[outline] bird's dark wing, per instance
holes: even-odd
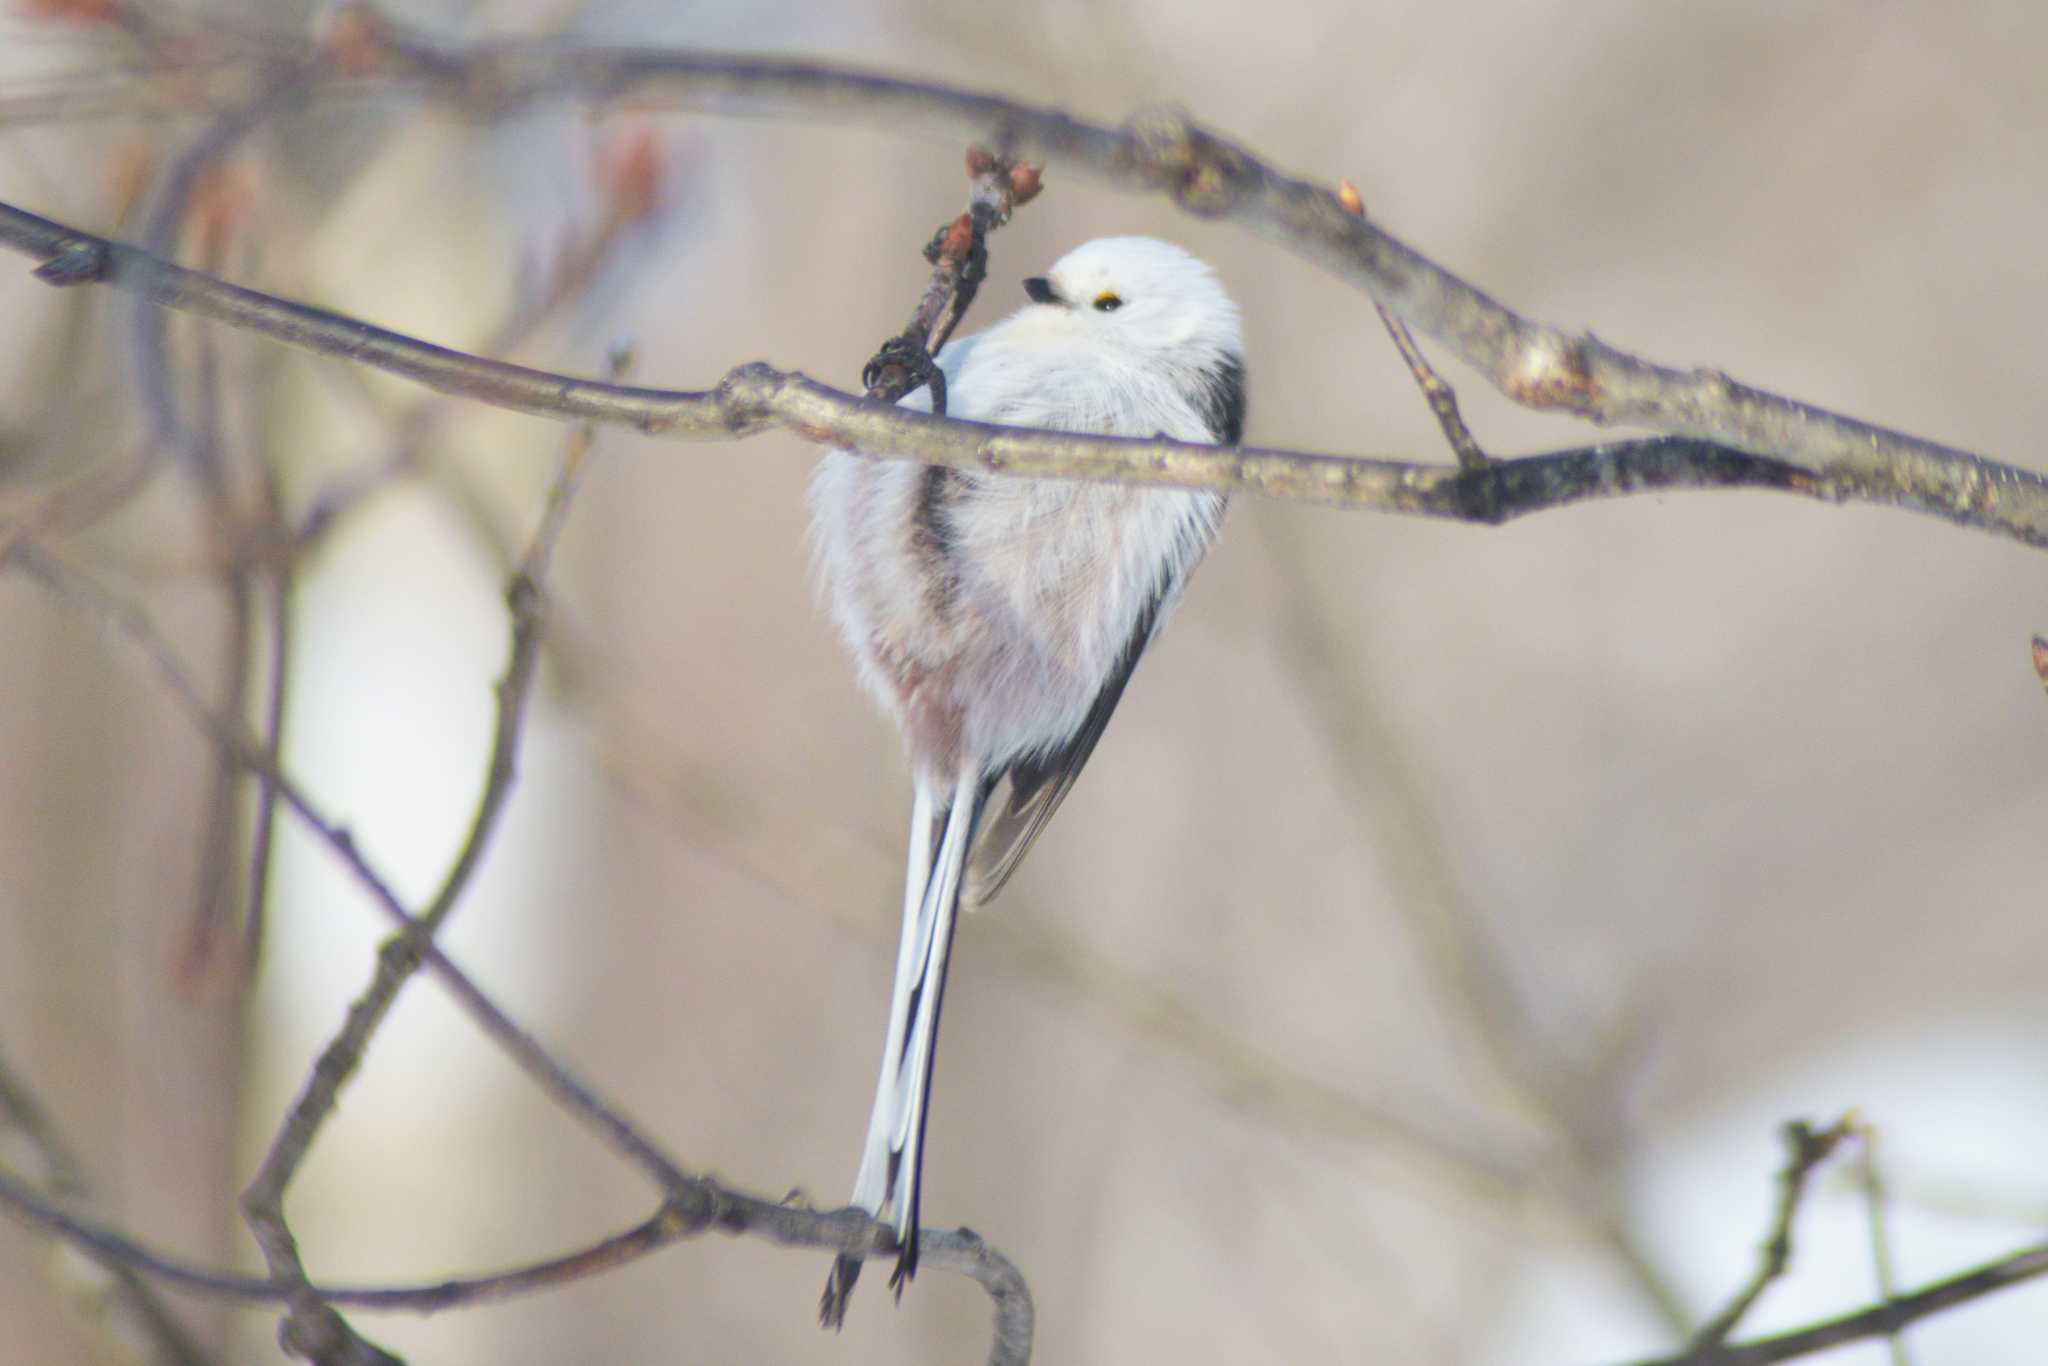
[[[970,861],[968,894],[974,903],[986,903],[999,892],[1071,788],[1099,740],[1138,662],[1154,635],[1164,599],[1163,587],[1147,602],[1115,667],[1101,688],[1084,721],[1064,743],[1042,754],[1027,756],[1009,765],[989,803],[988,816]]]
[[[1233,446],[1241,442],[1246,413],[1245,369],[1242,360],[1233,355],[1225,355],[1199,394],[1198,406],[1215,444]]]
[[[1118,663],[1102,687],[1083,723],[1067,741],[1050,751],[1015,761],[1003,775],[989,808],[994,813],[982,827],[970,861],[968,897],[975,903],[986,903],[999,892],[1071,788],[1096,745],[1139,660],[1156,633],[1168,590],[1162,583],[1141,612]],[[1205,379],[1194,399],[1213,443],[1233,446],[1241,442],[1246,408],[1245,370],[1241,358],[1227,354]]]

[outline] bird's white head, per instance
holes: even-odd
[[[1242,355],[1241,325],[1237,308],[1206,263],[1171,243],[1141,235],[1094,239],[1065,254],[1044,277],[1027,278],[1024,285],[1041,325],[1130,352],[1178,352],[1230,357]]]

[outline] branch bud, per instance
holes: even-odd
[[[1042,167],[1031,163],[1019,163],[1010,168],[1007,179],[1013,205],[1021,205],[1036,197],[1042,187]]]
[[[946,230],[941,241],[939,255],[941,260],[954,262],[965,261],[971,252],[973,240],[973,223],[970,213],[961,213]]]

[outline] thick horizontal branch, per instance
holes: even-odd
[[[1602,342],[1528,319],[1436,264],[1360,215],[1333,190],[1284,173],[1175,110],[1147,111],[1118,127],[1091,123],[1056,109],[928,81],[901,78],[824,63],[683,50],[604,47],[548,39],[442,46],[406,36],[366,6],[355,6],[323,42],[265,49],[268,63],[292,63],[305,98],[408,92],[429,94],[488,112],[547,97],[625,102],[723,114],[803,118],[924,133],[1056,163],[1126,190],[1164,194],[1192,215],[1235,220],[1365,291],[1395,318],[1446,345],[1518,404],[1687,437],[1796,467],[1820,481],[1815,493],[1937,510],[1959,522],[2001,529],[2031,544],[2048,544],[2048,484],[2040,476],[1737,383],[1719,371],[1658,366]],[[183,98],[240,99],[265,74],[249,59],[184,88]],[[103,112],[75,91],[39,111],[45,117]],[[0,111],[20,119],[39,115],[33,100]],[[1240,485],[1299,498],[1299,491]],[[1367,500],[1353,505],[1426,508]],[[586,414],[605,421],[632,420],[622,415]]]
[[[1006,473],[1250,492],[1301,502],[1496,523],[1568,503],[1676,488],[1757,488],[1904,506],[2048,547],[2048,520],[2036,521],[2029,510],[2037,497],[2048,509],[2048,482],[2028,471],[1985,465],[1999,486],[2026,491],[2027,499],[1953,499],[1902,478],[1835,478],[1694,439],[1658,438],[1610,443],[1471,468],[1253,447],[1229,448],[1004,427],[924,414],[868,400],[757,362],[735,368],[711,391],[665,390],[609,383],[522,367],[445,348],[341,315],[242,287],[1,203],[0,241],[44,262],[39,274],[59,284],[106,283],[178,310],[221,321],[321,354],[354,360],[448,393],[523,412],[628,426],[649,434],[692,440],[735,439],[775,428],[876,456]]]

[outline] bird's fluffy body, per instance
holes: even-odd
[[[991,771],[1060,743],[1080,726],[1143,616],[1157,624],[1216,530],[1225,500],[1211,493],[1041,480],[947,470],[835,451],[822,460],[811,488],[818,561],[832,609],[866,688],[902,728],[918,778],[950,785],[966,760]],[[1178,249],[1149,239],[1110,238],[1083,245],[1056,264],[1048,279],[1069,305],[1034,304],[941,352],[950,415],[986,422],[1124,436],[1216,442],[1204,400],[1241,348],[1236,310],[1206,267]],[[1127,300],[1112,314],[1091,307],[1104,291]],[[921,388],[903,404],[929,411],[929,391]]]
[[[902,730],[913,769],[914,799],[901,940],[885,1055],[853,1202],[892,1223],[899,1239],[898,1287],[915,1269],[922,1137],[953,921],[960,902],[994,895],[1085,763],[1138,658],[1173,606],[1216,530],[1225,502],[1216,494],[967,472],[833,451],[823,458],[810,490],[817,561],[827,601],[867,688]],[[998,424],[1233,444],[1241,433],[1244,379],[1238,312],[1206,266],[1175,246],[1145,238],[1106,238],[1080,246],[1026,288],[1035,302],[983,332],[942,349],[949,415]],[[842,1256],[825,1291],[824,1319],[837,1323],[861,1262]],[[1005,783],[1003,806],[985,826],[982,811]],[[929,410],[929,392],[921,389],[903,403]]]

